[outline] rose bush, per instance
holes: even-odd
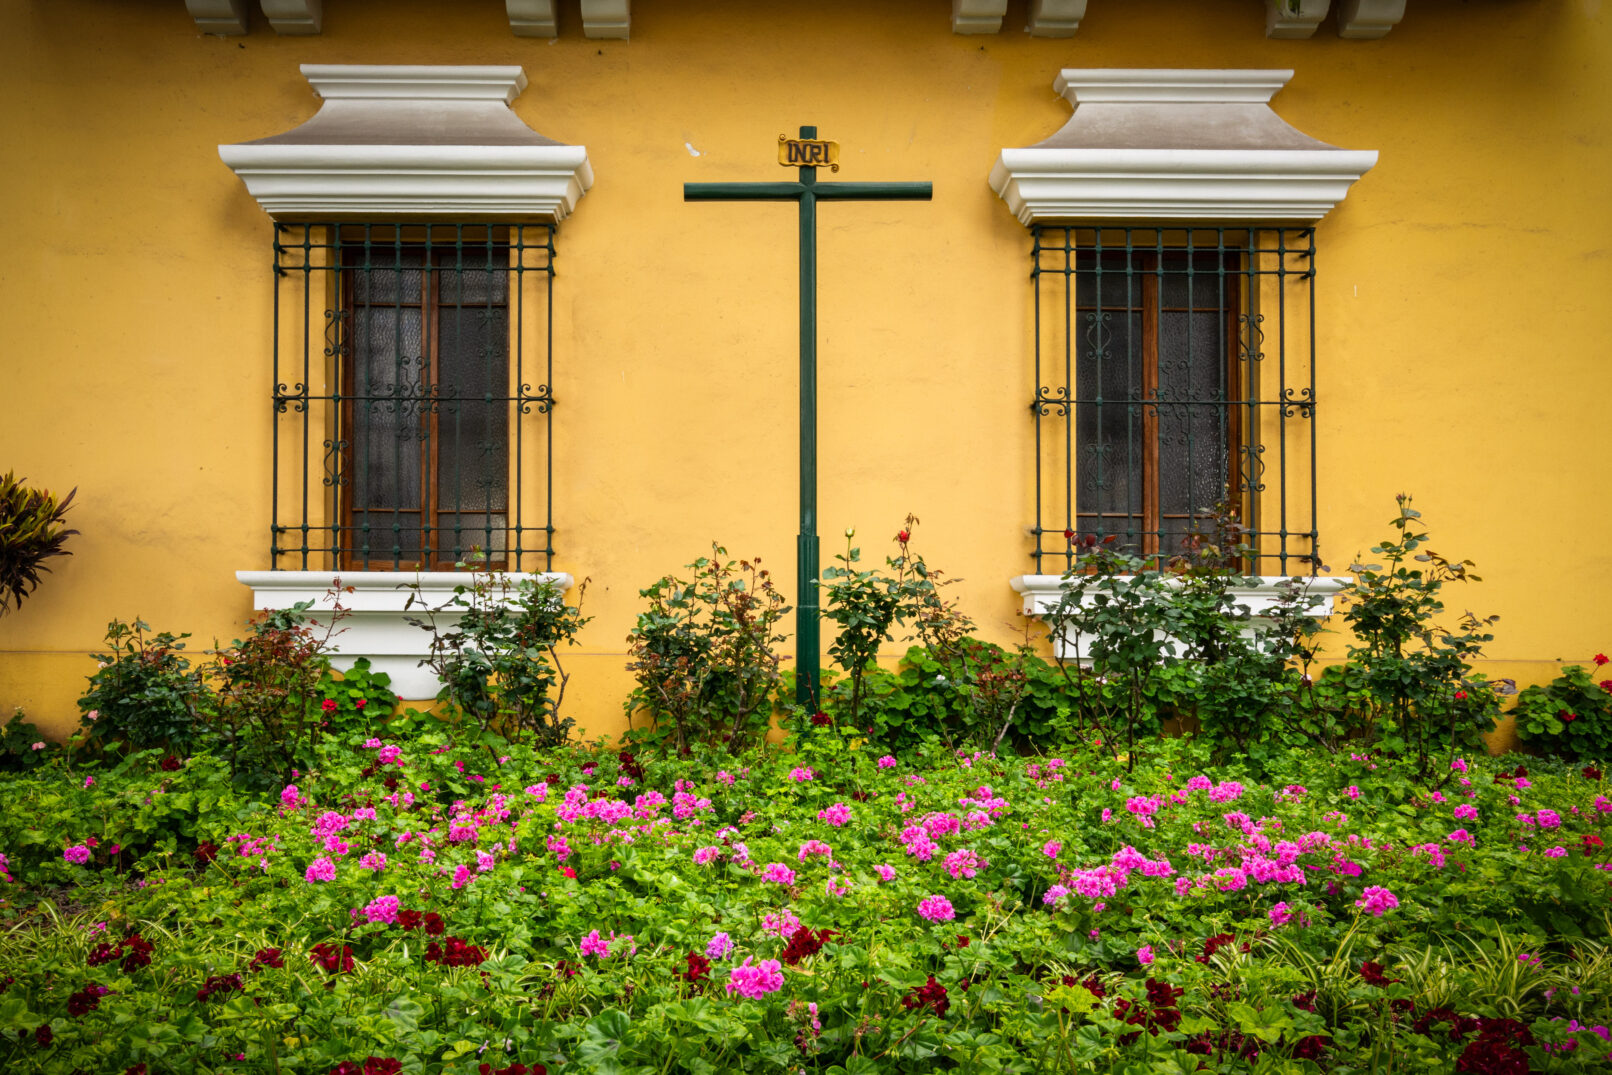
[[[329,743],[293,786],[260,797],[239,789],[216,757],[137,753],[86,780],[58,759],[0,782],[0,1063],[7,1071],[386,1072],[1072,1071],[1339,1071],[1412,1066],[1435,1072],[1579,1071],[1610,1051],[1612,952],[1607,946],[1612,805],[1599,770],[1533,760],[1460,758],[1428,779],[1389,757],[1294,752],[1264,763],[1264,780],[1238,767],[1207,768],[1191,739],[1147,744],[1134,759],[1090,751],[1027,759],[968,753],[906,764],[833,731],[715,763],[575,749],[457,747],[450,726],[413,714],[384,725],[380,736]]]

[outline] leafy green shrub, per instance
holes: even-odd
[[[205,685],[182,651],[187,633],[176,636],[166,631],[151,635],[149,625],[137,619],[131,624],[116,620],[108,624],[105,640],[109,654],[93,655],[100,666],[88,679],[88,688],[79,701],[84,745],[94,750],[118,748],[128,752],[160,747],[178,753],[187,753],[208,736],[198,712],[206,697]]]
[[[1569,758],[1612,760],[1612,677],[1595,682],[1590,671],[1579,665],[1568,665],[1549,684],[1529,686],[1519,694],[1514,713],[1519,738],[1530,747]],[[1608,664],[1608,657],[1597,653],[1593,661],[1598,674]]]
[[[310,626],[305,617],[313,602],[301,602],[286,609],[266,611],[249,623],[249,634],[217,652],[207,671],[216,688],[208,699],[208,730],[217,738],[237,780],[264,787],[283,781],[294,767],[308,763],[322,736],[325,713],[316,696],[318,684],[329,674],[328,643],[340,618],[340,609],[323,628]]]
[[[1421,553],[1429,535],[1417,527],[1421,517],[1403,494],[1398,497],[1399,513],[1390,522],[1398,534],[1372,549],[1387,565],[1352,563],[1353,581],[1341,595],[1345,619],[1356,639],[1348,648],[1349,666],[1343,674],[1353,699],[1365,705],[1364,719],[1382,748],[1415,756],[1420,773],[1430,772],[1432,755],[1442,747],[1448,752],[1481,746],[1481,735],[1492,730],[1498,709],[1494,686],[1472,672],[1472,662],[1481,657],[1483,645],[1494,638],[1486,630],[1498,617],[1479,618],[1466,612],[1452,629],[1437,622],[1444,611],[1442,592],[1447,584],[1482,581],[1469,571],[1472,561],[1452,561],[1429,550]]]
[[[649,602],[628,637],[629,667],[636,685],[623,706],[630,725],[634,715],[643,714],[652,722],[639,739],[664,743],[677,754],[687,753],[697,744],[738,752],[765,735],[780,677],[780,658],[774,647],[785,638],[778,626],[790,610],[759,560],[726,561],[727,549],[713,542],[711,557],[700,557],[687,566],[694,574],[689,581],[667,574],[639,594]]]
[[[389,673],[373,671],[368,658],[358,657],[351,668],[342,671],[327,669],[312,693],[320,700],[324,736],[347,740],[356,736],[366,738],[376,734],[396,709],[398,698],[392,687]]]
[[[475,722],[482,736],[497,735],[517,742],[524,734],[538,745],[559,745],[567,740],[575,721],[561,712],[568,676],[560,659],[560,647],[576,644],[576,636],[589,619],[581,615],[580,606],[586,582],[578,589],[578,605],[566,605],[562,585],[553,579],[522,579],[514,583],[502,574],[477,572],[465,584],[457,586],[447,608],[463,611],[456,625],[441,630],[433,613],[427,621],[411,621],[434,632],[429,664],[444,683],[437,697]]]
[[[22,708],[18,706],[0,733],[0,771],[15,772],[36,768],[60,752],[60,747],[46,738],[43,732],[27,719]]]
[[[969,653],[961,644],[972,628],[972,622],[944,597],[941,588],[961,580],[945,578],[910,548],[911,534],[919,519],[909,514],[902,529],[896,534],[897,556],[886,558],[886,570],[859,568],[860,549],[851,544],[855,530],[846,530],[847,551],[834,557],[840,564],[822,570],[826,600],[822,616],[839,628],[828,653],[845,675],[846,690],[824,708],[835,721],[846,720],[853,729],[862,727],[862,710],[867,677],[876,671],[876,660],[882,644],[893,640],[894,625],[911,625],[932,659],[963,679]]]
[[[0,616],[21,605],[23,599],[38,588],[41,572],[51,570],[44,562],[52,557],[72,554],[63,547],[67,538],[79,532],[64,525],[63,518],[77,490],[70,491],[60,502],[47,491],[31,489],[9,471],[0,481]]]

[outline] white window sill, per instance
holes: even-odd
[[[295,571],[237,571],[237,580],[252,589],[254,610],[283,609],[304,601],[312,602],[308,620],[319,629],[329,624],[337,597],[345,614],[331,640],[332,663],[339,669],[349,669],[358,657],[367,657],[374,671],[388,673],[394,692],[408,700],[434,699],[441,685],[435,674],[419,663],[430,654],[431,633],[406,621],[425,618],[428,611],[443,609],[454,596],[454,587],[470,583],[470,572]],[[522,580],[553,581],[568,590],[575,582],[569,573],[542,573],[498,573],[513,584]],[[462,615],[455,609],[435,612],[437,625],[450,628]],[[339,588],[353,591],[334,593]]]
[[[1025,615],[1041,618],[1056,607],[1062,598],[1064,581],[1062,575],[1022,575],[1011,578],[1010,585],[1022,596],[1022,610]],[[1249,639],[1261,625],[1270,622],[1261,616],[1275,604],[1278,585],[1289,580],[1287,576],[1257,576],[1258,584],[1231,587],[1229,591],[1234,602],[1249,607],[1252,618],[1240,633]],[[1329,618],[1334,610],[1334,598],[1353,579],[1345,577],[1303,577],[1297,577],[1308,583],[1310,593],[1321,599],[1311,613],[1317,619]],[[1083,647],[1075,640],[1066,636],[1054,639],[1054,650],[1057,657],[1085,661]],[[1181,585],[1179,579],[1165,578],[1164,585],[1173,587]]]

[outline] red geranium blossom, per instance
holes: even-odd
[[[448,936],[442,944],[430,942],[427,947],[424,961],[439,963],[446,966],[479,966],[487,957],[487,949],[466,942],[458,937]]]
[[[828,940],[837,935],[836,931],[825,929],[815,932],[803,926],[798,928],[791,934],[788,944],[778,958],[784,963],[793,966],[808,957],[817,954]]]
[[[270,947],[258,950],[249,964],[247,969],[255,971],[264,968],[282,968],[284,964],[282,950],[276,947]]]
[[[351,972],[354,966],[350,945],[342,945],[339,951],[333,946],[327,943],[320,943],[310,948],[309,957],[328,973]]]
[[[902,1001],[904,1007],[910,1011],[928,1008],[938,1016],[944,1016],[949,1007],[949,1001],[946,988],[931,974],[923,986],[915,987]]]
[[[709,978],[710,960],[690,950],[686,955],[687,969],[678,975],[693,985]]]

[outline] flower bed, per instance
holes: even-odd
[[[877,755],[827,729],[780,751],[713,763],[647,760],[606,752],[449,747],[445,727],[402,721],[391,738],[329,748],[322,767],[262,800],[235,792],[216,758],[143,755],[88,777],[51,766],[4,780],[0,843],[8,876],[0,964],[0,1062],[7,1071],[385,1072],[918,1071],[939,1067],[1009,1071],[1343,1071],[1416,1065],[1430,1071],[1577,1071],[1604,1058],[1612,1015],[1607,793],[1599,771],[1546,763],[1457,758],[1429,784],[1389,760],[1299,753],[1269,763],[1263,784],[1235,769],[1205,771],[1187,740],[1159,743],[1133,766],[1075,751],[1051,758],[944,757],[917,766]]]

